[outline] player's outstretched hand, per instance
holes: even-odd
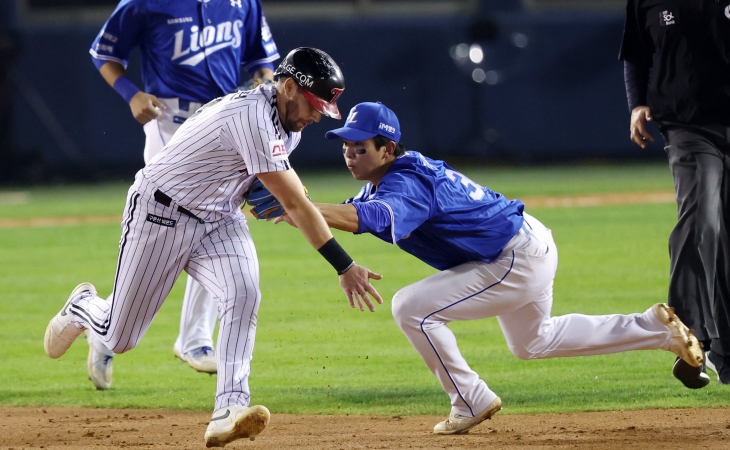
[[[364,303],[371,312],[375,311],[375,307],[369,296],[371,296],[380,304],[382,304],[382,298],[374,287],[370,284],[369,279],[381,280],[382,276],[373,272],[362,266],[356,264],[339,277],[340,284],[347,297],[351,307],[355,308],[356,303],[360,310],[364,311]]]
[[[296,228],[298,228],[295,223],[291,220],[290,216],[285,212],[280,216],[276,217],[273,219],[273,223],[276,224],[283,222],[287,223],[292,226]],[[269,220],[271,219],[266,219]]]
[[[133,96],[129,104],[134,118],[143,125],[152,120],[157,118],[161,113],[160,109],[165,109],[165,105],[160,102],[156,96],[140,91]]]
[[[638,106],[631,112],[630,127],[630,139],[642,148],[646,148],[647,142],[654,142],[654,137],[650,134],[646,128],[646,123],[653,120],[650,108],[647,106]]]

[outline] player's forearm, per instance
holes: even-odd
[[[120,76],[124,76],[126,72],[123,66],[116,62],[112,61],[108,61],[101,66],[99,70],[100,74],[109,85],[113,88],[115,83]]]
[[[333,237],[324,219],[317,209],[305,195],[305,189],[296,173],[292,169],[284,171],[270,172],[256,174],[263,184],[279,201],[284,209],[314,248],[319,249]]]
[[[351,204],[333,204],[315,203],[315,205],[319,210],[329,227],[348,232],[357,232],[359,225],[359,219],[356,208]]]
[[[315,249],[319,249],[328,241],[333,237],[326,221],[319,212],[309,200],[305,198],[304,202],[297,201],[284,206],[287,213],[306,238]]]

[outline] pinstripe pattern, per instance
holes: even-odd
[[[192,277],[188,275],[183,300],[180,321],[180,331],[173,348],[181,355],[202,347],[214,347],[213,337],[217,319],[217,305],[202,286]]]
[[[238,210],[243,202],[243,196],[251,182],[250,174],[290,169],[289,160],[273,161],[269,149],[269,142],[283,140],[288,152],[293,151],[300,139],[300,133],[286,133],[279,119],[276,107],[275,86],[263,84],[253,91],[233,94],[214,100],[203,107],[180,127],[166,147],[143,170],[144,176],[157,186],[164,187],[166,194],[207,222],[216,221]]]
[[[179,334],[173,346],[178,355],[183,355],[187,352],[204,347],[214,347],[213,336],[217,316],[216,305],[206,292],[192,277],[188,277],[183,300]],[[159,153],[170,140],[181,124],[177,119],[182,118],[188,118],[203,105],[199,103],[190,102],[182,107],[179,98],[157,98],[166,107],[161,110],[160,116],[144,125],[144,129],[146,137],[144,153],[144,160],[147,165]]]
[[[192,256],[188,268],[189,274],[201,283],[218,303],[220,323],[216,354],[218,367],[216,410],[229,405],[247,405],[249,400],[248,377],[255,336],[258,309],[261,298],[259,287],[259,269],[256,251],[243,215],[239,214],[224,219],[225,225],[206,235]]]
[[[97,296],[82,296],[70,307],[75,323],[95,333],[115,354],[134,348],[145,333],[181,272],[185,270],[217,301],[220,324],[216,353],[218,376],[215,410],[232,405],[249,405],[248,378],[255,337],[258,308],[261,300],[257,254],[244,215],[239,211],[243,195],[256,173],[289,169],[288,159],[273,159],[270,141],[283,142],[289,153],[299,141],[299,133],[286,134],[278,118],[274,87],[264,86],[252,92],[231,95],[215,100],[202,108],[182,125],[167,146],[138,174],[134,185],[130,189],[123,218],[119,257],[113,292],[109,301]],[[173,199],[167,207],[153,198],[158,189]],[[203,223],[177,211],[179,205],[203,219]],[[151,222],[150,214],[159,217]]]

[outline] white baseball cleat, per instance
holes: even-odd
[[[489,404],[484,410],[472,417],[460,415],[452,412],[446,420],[439,423],[433,429],[434,434],[450,435],[451,434],[464,434],[468,433],[470,429],[482,422],[489,419],[501,409],[502,405],[501,399],[498,396],[494,401]]]
[[[656,303],[651,309],[665,326],[671,330],[672,334],[671,344],[669,350],[674,353],[691,366],[697,368],[702,366],[704,358],[702,348],[699,343],[692,330],[687,327],[679,318],[675,313],[674,308],[670,307],[664,303]]]
[[[204,346],[184,353],[181,353],[177,348],[173,348],[174,354],[183,361],[188,363],[188,365],[197,371],[212,374],[217,373],[217,363],[215,357],[215,353],[212,347]]]
[[[205,443],[206,447],[223,447],[227,444],[235,440],[245,438],[253,438],[262,432],[270,421],[270,412],[266,407],[259,405],[248,407],[235,405],[223,408],[214,412],[205,434]]]
[[[106,390],[110,388],[112,383],[112,373],[113,369],[112,365],[113,361],[114,353],[108,349],[98,337],[87,330],[86,333],[89,346],[89,351],[87,359],[87,369],[90,379],[95,386],[97,390]]]
[[[44,348],[47,355],[52,358],[59,358],[65,353],[77,337],[83,332],[83,328],[78,327],[72,323],[71,314],[68,309],[72,301],[86,291],[96,296],[95,287],[89,283],[80,283],[72,292],[67,301],[59,313],[54,316],[49,323],[46,330],[44,340]]]

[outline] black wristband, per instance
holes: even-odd
[[[318,250],[321,255],[333,266],[340,276],[349,270],[355,264],[353,260],[346,252],[336,241],[333,237],[322,246]]]

